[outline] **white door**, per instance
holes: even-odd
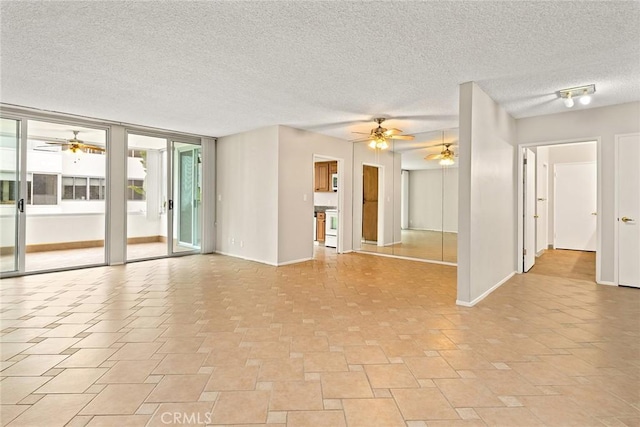
[[[525,171],[524,198],[524,236],[523,271],[527,273],[535,263],[536,245],[536,228],[535,230],[536,222],[535,215],[536,209],[536,193],[535,189],[536,183],[536,178],[535,174],[536,168],[536,157],[534,152],[530,149],[526,149],[525,154],[525,163],[524,167]]]
[[[536,188],[536,193],[537,197],[536,204],[536,213],[537,217],[536,224],[536,251],[539,253],[548,248],[547,240],[548,232],[548,202],[547,204],[548,192],[548,166],[546,163],[541,165],[537,169],[537,175],[536,179],[537,183]]]
[[[617,137],[616,141],[617,161],[617,173],[616,177],[617,187],[617,223],[618,285],[640,287],[640,172],[639,168],[640,162],[640,134]]]
[[[588,251],[596,251],[597,216],[597,169],[595,161],[589,163],[568,163],[556,164],[554,172],[555,180],[554,209],[554,248]]]

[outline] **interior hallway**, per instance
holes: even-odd
[[[194,414],[214,425],[325,426],[566,426],[637,426],[640,422],[640,385],[639,339],[640,293],[635,289],[600,286],[585,281],[533,274],[517,275],[472,309],[456,306],[455,267],[359,254],[337,255],[318,247],[317,260],[278,268],[224,256],[192,256],[1,280],[2,351],[1,380],[2,424],[13,426],[166,426],[166,413]]]
[[[530,271],[530,273],[543,275],[560,277],[583,280],[595,283],[596,259],[596,252],[569,250],[558,250],[548,249],[541,256],[536,257],[535,264]]]

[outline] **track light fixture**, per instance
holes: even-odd
[[[591,84],[589,85],[565,89],[562,89],[556,92],[557,96],[562,99],[566,107],[569,108],[573,107],[575,105],[574,98],[578,98],[580,103],[583,105],[588,105],[591,101],[591,96],[595,91],[595,84]]]

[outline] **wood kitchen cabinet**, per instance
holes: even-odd
[[[333,192],[331,184],[331,175],[337,173],[337,161],[330,161],[326,162],[318,162],[314,163],[314,186],[315,192]]]
[[[324,242],[325,240],[325,228],[326,214],[323,212],[318,212],[316,218],[316,240],[319,242]]]

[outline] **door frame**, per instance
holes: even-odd
[[[336,208],[338,212],[338,231],[336,253],[339,254],[344,253],[344,232],[345,228],[344,219],[345,193],[345,188],[344,184],[345,178],[344,170],[345,166],[345,160],[342,158],[317,153],[313,153],[311,157],[311,171],[312,175],[311,182],[311,199],[312,210],[315,210],[315,203],[314,199],[315,191],[315,161],[337,161],[338,174],[338,196]],[[312,235],[311,244],[311,257],[314,258],[314,240]],[[312,220],[316,221],[315,215]],[[311,228],[313,231],[313,222]]]
[[[174,154],[178,153],[178,161],[180,152],[193,151],[197,149],[193,147],[177,147],[176,144],[186,144],[198,147],[202,158],[202,146],[199,141],[195,142],[191,142],[182,138],[168,138],[167,140],[170,146],[168,153],[167,165],[168,167],[167,176],[169,180],[168,193],[169,200],[173,201],[173,209],[170,210],[168,220],[168,233],[170,237],[168,240],[169,246],[169,256],[184,255],[198,253],[202,252],[202,191],[200,187],[200,213],[196,223],[192,223],[192,233],[194,228],[199,232],[191,234],[194,239],[198,233],[200,243],[198,246],[191,244],[191,250],[179,251],[174,250],[175,245],[179,243],[179,231],[175,230],[175,242],[174,239],[174,221],[176,221],[176,228],[179,228],[180,213],[176,213],[180,208],[179,203],[176,199],[176,194],[179,194],[179,188],[177,191],[175,186],[179,186],[182,165],[178,162],[174,162]],[[202,180],[201,171],[198,179]],[[197,227],[193,225],[197,223]]]
[[[620,180],[618,172],[619,160],[618,162],[619,146],[619,139],[623,137],[640,135],[640,132],[632,132],[634,133],[616,134],[614,136],[614,169],[616,172],[614,176],[614,218],[616,219],[614,225],[614,280],[613,285],[620,286],[619,281],[619,250],[618,246],[619,242],[619,220],[617,220],[619,217],[618,203],[619,195],[619,184]]]
[[[603,209],[602,202],[602,144],[601,137],[597,136],[565,140],[543,141],[522,144],[518,144],[517,149],[517,203],[517,245],[516,247],[517,273],[523,274],[523,266],[520,260],[524,246],[523,229],[524,231],[523,217],[524,211],[523,207],[524,187],[523,149],[532,147],[545,146],[591,142],[596,142],[596,146],[597,154],[596,158],[597,166],[597,211],[600,215],[597,215],[596,250],[596,283],[601,284],[610,284],[601,280],[601,252],[602,230],[602,217],[601,213]]]

